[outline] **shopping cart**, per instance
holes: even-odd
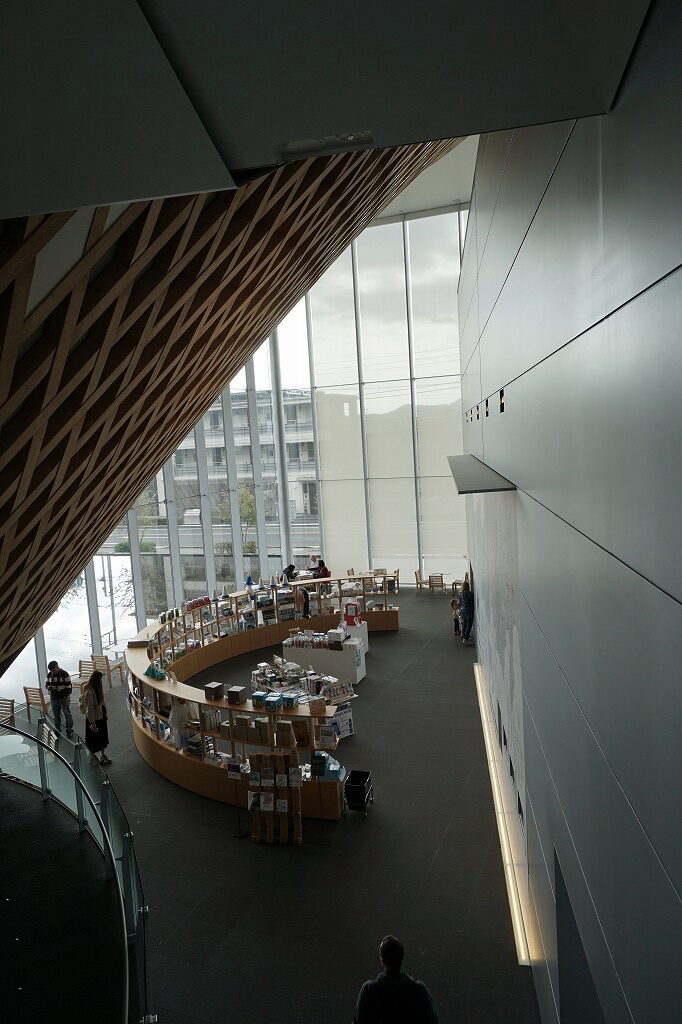
[[[374,800],[372,776],[370,771],[351,770],[345,781],[344,787],[345,807],[350,810],[357,810],[363,813],[364,818],[367,814],[367,805]]]

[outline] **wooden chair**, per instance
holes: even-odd
[[[429,587],[429,583],[422,578],[421,571],[417,570],[415,573],[415,583],[418,595],[421,591],[423,587]]]
[[[444,581],[443,574],[430,574],[428,582],[429,592],[432,594],[438,590],[445,593],[446,589]]]
[[[456,596],[457,592],[462,585],[462,580],[453,580],[451,584],[451,593],[453,597]]]
[[[31,687],[23,687],[26,701],[27,717],[31,722],[31,707],[39,708],[44,716],[49,716],[49,708],[47,698],[44,692],[41,688]]]
[[[94,661],[90,659],[86,660],[79,660],[78,671],[78,676],[71,675],[71,682],[74,690],[79,690],[82,694],[82,688],[87,682],[95,668]]]
[[[122,684],[125,682],[124,667],[121,663],[110,664],[108,656],[92,654],[91,659],[79,660],[78,674],[77,678],[72,678],[72,684],[74,688],[78,688],[82,693],[82,687],[89,679],[93,671],[99,671],[107,678],[110,688],[112,687],[112,677],[114,673],[118,673]]]
[[[127,669],[123,662],[117,662],[111,663],[109,657],[105,655],[99,655],[93,654],[92,659],[95,669],[103,673],[108,680],[110,688],[112,685],[112,678],[114,674],[118,673],[122,685],[125,681]]]
[[[4,723],[10,725],[15,725],[15,703],[14,699],[6,698],[0,698],[0,724]]]

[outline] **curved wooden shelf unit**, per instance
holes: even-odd
[[[154,680],[144,674],[149,665],[148,644],[167,625],[156,622],[146,627],[130,642],[135,645],[126,649],[126,660],[131,676],[131,686],[137,683],[142,697],[150,695],[153,709],[147,709],[147,715],[158,720],[158,699],[153,692],[194,702],[211,709],[229,708],[233,711],[252,710],[251,703],[243,707],[229,705],[226,699],[215,701],[202,700],[203,692],[186,682],[200,672],[232,658],[281,643],[292,629],[311,629],[325,631],[338,625],[338,611],[305,619],[292,619],[260,626],[217,639],[184,655],[169,666],[179,680],[176,684],[169,678]],[[152,768],[170,781],[200,795],[235,806],[247,807],[248,781],[230,779],[225,768],[186,753],[159,739],[136,713],[140,703],[132,696],[131,711],[134,742],[139,753]],[[313,779],[303,783],[301,794],[302,817],[339,819],[343,805],[341,782]],[[381,609],[365,613],[369,631],[399,629],[398,609]],[[310,717],[306,708],[274,712],[285,718]],[[337,708],[329,706],[324,717],[331,717]],[[268,714],[259,708],[258,714]]]

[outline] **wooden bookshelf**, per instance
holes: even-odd
[[[319,722],[333,718],[337,706],[326,706],[324,715],[311,716],[305,704],[292,709],[253,708],[251,700],[242,705],[230,705],[226,699],[207,702],[201,689],[186,684],[199,672],[237,656],[280,644],[292,630],[312,629],[323,632],[337,625],[344,599],[357,599],[370,632],[399,629],[399,610],[388,606],[397,598],[398,578],[392,573],[298,580],[287,586],[255,592],[240,591],[196,607],[164,623],[156,622],[144,628],[130,643],[125,655],[130,674],[131,707],[134,739],[140,755],[160,774],[193,792],[245,808],[247,785],[228,778],[224,767],[205,758],[211,744],[224,743],[230,756],[246,761],[249,748],[275,754],[294,750],[309,753],[319,749]],[[200,726],[188,730],[200,736],[201,757],[189,754],[160,739],[162,722],[168,721],[161,710],[175,698],[198,704],[200,708],[225,710],[230,732],[235,714],[274,716],[268,743],[257,743],[226,736],[219,730],[203,729],[203,714],[200,710]],[[304,817],[339,818],[343,808],[341,782],[314,779],[303,783],[301,812]],[[275,745],[277,716],[289,720],[310,719],[310,742],[289,748]],[[310,618],[296,618],[296,590],[306,586],[310,596]],[[149,665],[175,673],[177,683],[168,677],[157,680],[144,675]],[[263,622],[263,609],[274,615],[274,621]],[[343,593],[343,588],[352,588],[354,593]],[[143,703],[149,696],[151,708]],[[391,590],[387,580],[395,580]]]
[[[394,579],[394,587],[398,585],[394,573],[380,577],[362,575],[321,580],[297,580],[287,587],[255,592],[254,597],[245,591],[223,596],[207,605],[197,607],[164,623],[158,622],[143,630],[131,643],[136,644],[145,639],[149,642],[148,661],[163,669],[173,667],[179,679],[186,680],[203,670],[236,656],[280,643],[287,636],[290,629],[311,629],[325,631],[335,626],[344,600],[352,597],[358,601],[369,632],[399,629],[399,609],[389,607],[396,594],[388,590],[388,579]],[[302,587],[306,587],[310,595],[310,619],[290,617],[295,606],[295,593]],[[275,622],[262,622],[262,608],[257,605],[272,593],[272,600],[265,608],[274,612]],[[355,588],[353,594],[341,592],[344,586]],[[133,649],[129,646],[126,657],[128,661]],[[254,628],[241,628],[252,624]]]

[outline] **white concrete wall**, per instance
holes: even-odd
[[[672,0],[655,5],[613,112],[600,117],[482,136],[459,293],[463,376],[464,447],[517,484],[518,494],[475,497],[469,548],[477,590],[477,644],[491,696],[500,703],[510,743],[522,750],[529,904],[542,941],[535,945],[535,978],[544,1024],[560,1019],[555,906],[554,854],[558,858],[605,1018],[611,1024],[678,1021],[682,1004],[682,816],[679,802],[682,626],[682,462],[682,343],[682,206],[680,202],[682,94],[677,80],[682,11]],[[519,629],[520,673],[509,647],[511,672],[504,660],[512,629]],[[522,726],[516,711],[519,677],[522,690]],[[511,569],[518,548],[518,580]]]

